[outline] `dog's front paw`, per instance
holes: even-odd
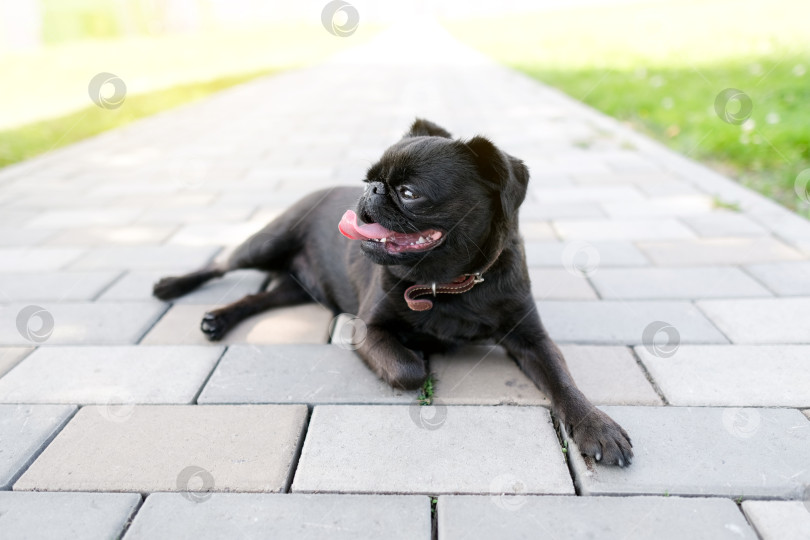
[[[217,341],[221,339],[229,329],[230,325],[225,315],[214,312],[206,312],[203,317],[200,326],[201,331],[203,332],[210,341]]]
[[[422,386],[429,375],[425,362],[414,353],[412,361],[394,361],[388,366],[386,371],[383,375],[383,379],[393,387],[404,390],[415,390]]]
[[[631,464],[633,456],[632,443],[626,431],[606,414],[598,409],[593,408],[581,418],[567,424],[567,429],[582,454],[593,458],[598,462],[605,464],[623,467]]]

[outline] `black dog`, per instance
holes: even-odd
[[[478,136],[466,142],[452,139],[446,130],[430,122],[418,119],[404,137],[390,148],[367,172],[365,192],[358,188],[339,188],[311,193],[237,248],[226,263],[215,264],[185,276],[163,278],[154,287],[154,295],[164,300],[183,295],[207,281],[234,269],[253,268],[271,272],[273,287],[206,314],[200,326],[210,339],[217,340],[242,319],[270,308],[317,301],[337,312],[356,314],[367,326],[367,335],[356,351],[374,372],[391,385],[411,390],[422,385],[429,373],[424,356],[473,341],[494,340],[505,348],[534,383],[551,397],[554,410],[583,453],[608,464],[629,465],[633,454],[628,434],[608,416],[594,407],[576,387],[563,357],[542,326],[531,292],[521,237],[518,231],[518,209],[526,195],[529,173],[521,161],[497,149],[488,139]]]

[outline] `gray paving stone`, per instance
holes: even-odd
[[[588,276],[601,297],[607,299],[689,299],[712,298],[753,297],[767,297],[772,296],[768,290],[740,269],[733,267],[698,267],[694,268],[645,268],[601,269]]]
[[[237,345],[230,346],[198,398],[198,403],[409,403],[416,399],[416,392],[407,392],[393,389],[374,374],[352,350],[334,345],[296,344],[292,345],[257,346]]]
[[[8,490],[19,475],[38,455],[76,410],[76,406],[62,405],[8,405],[0,404],[0,490]]]
[[[521,205],[520,212],[521,228],[524,222],[529,222],[539,220],[559,219],[568,218],[596,218],[603,217],[604,213],[597,203],[580,203],[576,202],[566,203],[551,203],[540,200],[536,202],[529,201]]]
[[[7,226],[0,226],[0,247],[32,247],[42,243],[46,239],[56,232],[52,230],[41,230],[23,229],[18,226],[11,227]]]
[[[690,303],[673,301],[540,301],[538,307],[542,321],[553,339],[560,342],[570,342],[586,344],[643,344],[645,330],[653,324],[660,321],[674,327],[678,331],[680,343],[727,343],[728,341],[706,317]]]
[[[238,245],[265,226],[266,222],[252,220],[244,223],[212,222],[198,223],[182,226],[171,238],[167,244],[174,245],[197,246],[226,245]]]
[[[727,237],[766,236],[770,233],[764,228],[744,214],[726,211],[715,211],[710,213],[683,217],[682,221],[695,231],[700,237]]]
[[[70,270],[127,270],[169,269],[184,267],[190,271],[201,267],[210,262],[220,248],[212,246],[185,246],[163,245],[161,246],[111,246],[92,248],[83,256],[70,265]]]
[[[119,537],[141,501],[140,495],[132,493],[68,493],[24,492],[0,492],[0,535],[5,538],[19,540],[59,540],[67,538],[80,538],[90,540],[106,540]]]
[[[49,237],[43,245],[56,246],[78,246],[123,245],[162,244],[175,230],[175,226],[126,226],[124,227],[87,227],[66,229]]]
[[[607,202],[601,205],[607,215],[613,218],[625,219],[636,218],[652,218],[703,215],[707,215],[713,209],[713,202],[709,196],[701,194],[690,194],[692,195],[662,196],[650,198],[641,203],[632,201]]]
[[[779,296],[810,296],[810,261],[791,262],[750,265],[745,267],[748,272],[758,279]]]
[[[549,222],[542,221],[525,221],[520,224],[520,231],[523,238],[528,241],[556,241],[557,237]]]
[[[761,406],[810,407],[810,365],[807,361],[810,356],[810,346],[794,345],[715,345],[699,346],[685,345],[680,347],[670,356],[668,351],[663,355],[657,357],[655,349],[638,346],[636,352],[671,405],[716,406]]]
[[[30,228],[51,229],[61,229],[75,227],[81,227],[97,225],[126,225],[132,222],[143,210],[137,207],[129,208],[125,207],[107,208],[88,207],[84,208],[64,210],[66,209],[53,210],[44,212],[26,223],[26,227]]]
[[[449,355],[439,355],[431,356],[429,362],[430,369],[434,376],[434,396],[446,405],[463,404],[490,405],[512,404],[519,405],[549,405],[550,401],[541,392],[528,378],[502,348],[491,346],[471,346]]]
[[[776,343],[810,343],[810,333],[806,324],[810,319],[810,297],[796,298],[750,299],[726,300],[710,300],[700,301],[696,304],[733,343],[753,344]]]
[[[695,236],[693,232],[675,219],[650,219],[622,220],[612,219],[610,220],[557,220],[553,222],[554,229],[564,240],[615,241],[661,239],[688,239]]]
[[[383,538],[395,540],[413,539],[431,540],[431,518],[430,499],[425,496],[412,495],[300,494],[249,494],[215,493],[200,503],[178,494],[158,493],[149,496],[128,531],[125,540],[173,540],[179,538],[190,538],[291,539],[367,540]]]
[[[594,186],[551,188],[542,187],[531,190],[535,200],[549,203],[580,203],[584,202],[601,203],[608,201],[633,201],[642,203],[645,199],[634,186],[624,186],[609,185],[605,186]]]
[[[532,294],[535,299],[561,299],[596,300],[597,296],[584,274],[566,269],[530,268],[529,274],[532,285]]]
[[[624,347],[579,345],[561,345],[560,349],[566,359],[569,368],[578,386],[594,404],[624,405],[661,405],[662,401],[650,384],[629,349]]]
[[[7,207],[0,217],[0,225],[12,227],[20,227],[24,226],[37,215],[37,212],[28,209],[22,210],[23,209],[18,210]]]
[[[792,212],[786,212],[785,209],[771,202],[773,209],[761,211],[752,212],[753,216],[759,223],[773,232],[778,236],[793,244],[810,239],[810,223],[807,219]]]
[[[329,325],[333,317],[330,312],[316,303],[292,307],[273,309],[248,318],[233,329],[218,343],[227,344],[242,343],[265,344],[314,343],[327,343]],[[149,332],[140,343],[144,344],[201,345],[210,343],[200,329],[200,323],[204,313],[218,307],[213,305],[192,305],[174,305]]]
[[[33,248],[6,248],[0,249],[0,273],[53,271],[60,269],[81,256],[86,250],[75,248],[52,248],[37,247]]]
[[[66,272],[46,272],[11,274],[5,274],[2,278],[3,283],[0,298],[8,302],[29,301],[63,301],[92,300],[120,275],[120,271],[82,272]]]
[[[525,493],[573,494],[573,488],[548,411],[539,407],[503,407],[447,406],[434,402],[433,406],[421,407],[417,404],[364,406],[359,405],[315,406],[292,487],[295,492],[424,493],[489,493],[498,488],[497,479],[505,475],[513,475],[525,480]]]
[[[0,402],[13,403],[89,403],[104,404],[112,402],[137,403],[192,403],[223,351],[223,347],[205,347],[118,346],[114,347],[46,347],[38,349],[0,381]]]
[[[620,184],[632,186],[640,189],[645,186],[649,185],[664,184],[666,185],[671,184],[686,185],[676,177],[668,173],[660,172],[653,173],[648,171],[640,172],[625,171],[621,172],[612,171],[608,173],[599,175],[593,174],[579,175],[577,174],[569,175],[576,185],[609,185]],[[602,141],[609,144],[609,141]]]
[[[0,378],[15,366],[24,358],[35,349],[32,347],[0,347]]]
[[[529,540],[541,537],[545,538],[619,540],[638,537],[675,540],[686,538],[698,540],[733,539],[757,540],[756,534],[731,500],[714,498],[650,497],[596,497],[530,496],[505,494],[488,497],[482,496],[440,496],[437,509],[439,538],[446,540],[466,540],[504,538]]]
[[[590,242],[574,241],[572,242],[526,242],[525,250],[528,267],[536,266],[565,267],[566,263],[570,267],[577,264],[594,266],[598,268],[606,266],[645,266],[649,264],[645,256],[629,242]]]
[[[200,208],[195,207],[185,208],[162,208],[156,207],[148,209],[136,220],[135,224],[142,225],[172,225],[177,226],[182,224],[215,221],[223,221],[240,222],[248,219],[256,208],[256,204],[249,204],[222,206],[207,206]]]
[[[242,270],[229,273],[223,278],[213,280],[203,285],[198,289],[184,296],[172,300],[172,304],[224,304],[236,301],[247,295],[258,293],[266,277],[265,273],[253,270]],[[151,270],[129,272],[125,275],[99,297],[98,301],[145,300],[153,300],[158,301],[152,294],[153,285],[161,278],[170,275],[181,275],[188,270]]]
[[[17,491],[129,491],[142,492],[165,491],[206,491],[277,492],[285,489],[307,414],[304,405],[223,405],[217,406],[138,405],[125,408],[114,408],[110,406],[84,406],[13,486]]]
[[[649,407],[605,406],[601,408],[628,431],[633,441],[635,457],[631,466],[624,468],[595,464],[591,458],[583,458],[572,440],[568,454],[577,484],[582,495],[614,494],[701,495],[753,498],[799,498],[810,479],[810,422],[796,409]]]
[[[11,304],[0,307],[0,320],[17,321],[16,325],[0,325],[0,344],[9,345],[82,345],[127,344],[136,343],[166,309],[163,305],[152,303],[122,302],[114,305],[110,304],[75,302],[63,303],[42,302],[41,305]],[[49,323],[48,313],[52,322],[52,333],[48,336],[43,324]],[[42,315],[31,315],[32,308],[40,307],[45,310]],[[26,332],[25,336],[18,328],[23,328]]]
[[[733,237],[694,240],[642,241],[636,243],[637,247],[657,265],[666,266],[724,265],[739,265],[765,262],[798,260],[806,258],[797,250],[780,241],[770,237],[741,238]]]
[[[662,180],[648,183],[639,182],[637,185],[638,189],[648,196],[653,197],[658,197],[701,194],[702,192],[690,185],[677,180]]]
[[[742,508],[748,519],[753,525],[763,540],[779,540],[791,538],[799,539],[810,538],[810,511],[807,507],[808,503],[804,501],[743,501]]]
[[[526,376],[501,347],[479,346],[465,348],[451,355],[439,355],[430,357],[430,368],[435,377],[435,397],[446,404],[467,404],[490,405],[510,404],[525,405],[549,405],[550,401]],[[631,404],[660,405],[661,401],[641,371],[629,350],[623,347],[599,346],[569,346],[560,347],[571,372],[578,386],[592,402],[599,404]]]

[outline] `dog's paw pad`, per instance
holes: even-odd
[[[228,329],[227,323],[224,317],[215,313],[208,312],[204,314],[200,326],[201,331],[204,333],[209,340],[214,341],[221,339]]]
[[[607,465],[616,465],[620,467],[630,466],[633,456],[632,443],[626,431],[607,415],[598,409],[594,409],[581,420],[568,426],[568,431],[582,454],[593,458],[596,462]]]

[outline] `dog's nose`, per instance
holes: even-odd
[[[377,181],[373,181],[375,182],[370,182],[368,190],[369,190],[370,194],[379,195],[383,195],[386,193],[386,189],[384,183]]]

